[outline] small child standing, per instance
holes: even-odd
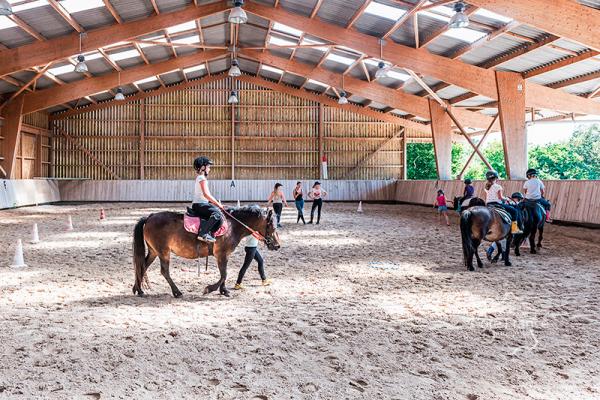
[[[259,241],[253,236],[251,235],[246,238],[245,247],[245,257],[244,262],[239,272],[237,280],[234,289],[239,290],[244,289],[242,282],[245,274],[252,261],[256,260],[258,264],[258,268],[259,274],[261,278],[263,286],[267,286],[271,284],[270,280],[266,278],[264,267],[264,261],[258,249],[258,245]]]
[[[433,206],[438,208],[439,223],[441,224],[441,216],[443,215],[445,219],[447,227],[451,225],[450,224],[447,211],[448,211],[447,203],[448,201],[445,196],[444,192],[441,189],[437,191],[437,195],[436,200]]]

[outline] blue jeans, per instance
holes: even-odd
[[[297,209],[298,213],[297,220],[297,224],[301,219],[304,223],[305,222],[303,214],[304,200],[302,199],[298,200],[295,200],[295,205]]]

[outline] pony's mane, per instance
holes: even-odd
[[[250,206],[237,207],[233,208],[229,208],[228,211],[237,218],[244,218],[253,217],[257,218],[266,217],[266,210],[261,207],[257,205],[248,205]]]

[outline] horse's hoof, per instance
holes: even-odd
[[[505,266],[512,266],[512,263],[510,262],[505,262]]]
[[[140,290],[137,292],[137,296],[142,298],[146,296],[144,292]]]
[[[537,251],[534,249],[533,249],[529,252],[532,254],[537,254]]]
[[[489,261],[493,264],[497,263],[498,261],[498,259],[492,259]]]
[[[230,297],[230,293],[227,289],[227,291],[223,291],[221,294],[226,297]]]
[[[468,271],[475,271],[474,267],[468,267]]]
[[[178,292],[173,293],[174,297],[176,298],[180,298],[184,295],[182,293],[178,291]]]
[[[203,292],[203,295],[206,295],[210,293],[208,286],[206,287],[205,288]]]

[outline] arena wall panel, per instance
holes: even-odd
[[[17,179],[13,180],[0,180],[0,209],[56,202],[60,201],[59,185],[56,181],[47,179]]]
[[[559,221],[600,225],[600,181],[554,180],[545,182],[547,199],[553,204],[552,213],[552,218]],[[464,184],[460,181],[440,181],[409,180],[397,182],[395,200],[404,203],[430,205],[434,203],[437,190],[442,188],[449,199],[462,195]],[[512,181],[500,181],[506,196],[510,196],[513,192],[522,191],[523,180],[514,180]],[[484,197],[483,189],[485,182],[481,181],[474,182],[476,196]]]

